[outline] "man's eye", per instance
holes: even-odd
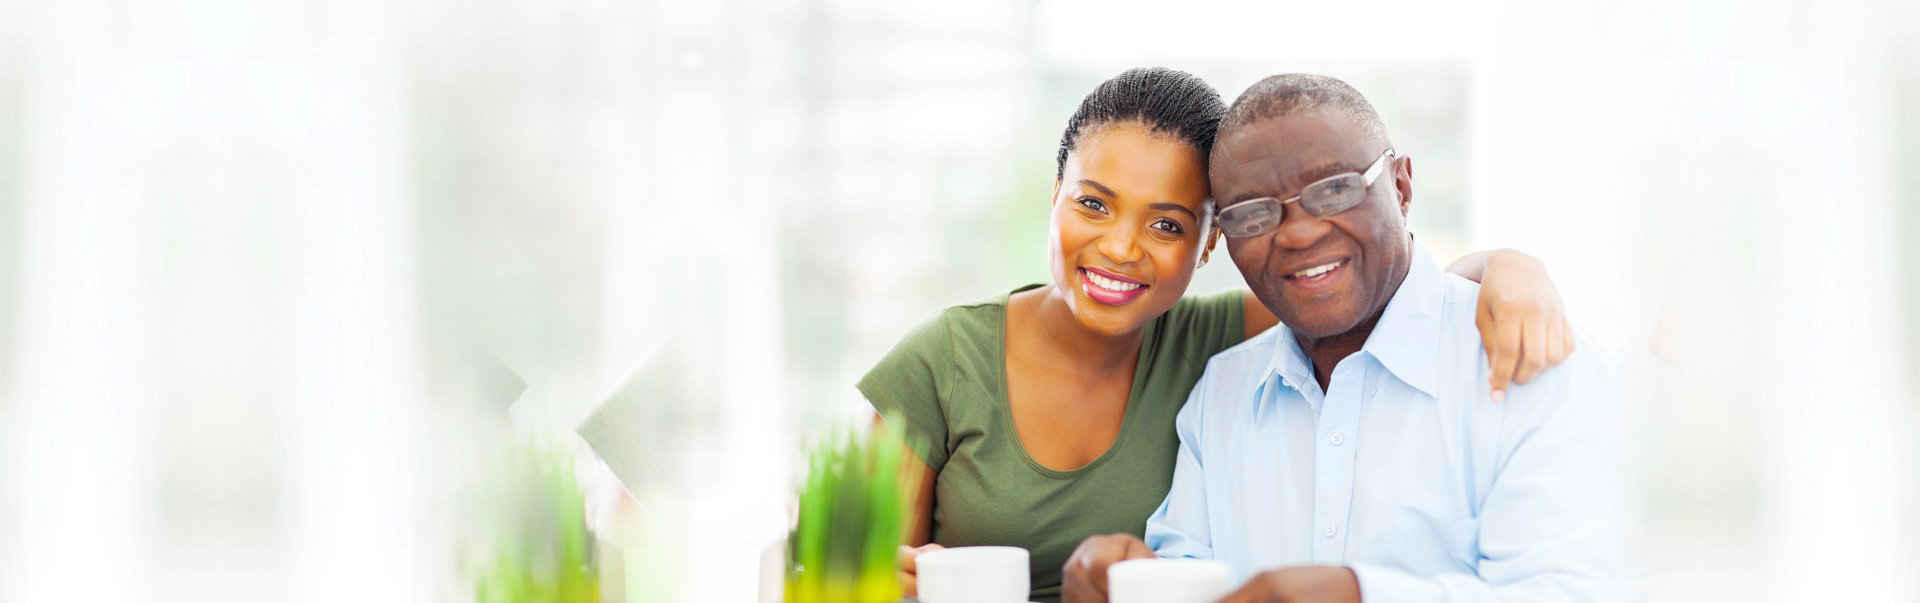
[[[1177,223],[1171,220],[1162,219],[1154,223],[1151,227],[1159,229],[1174,234],[1180,234],[1184,232],[1183,228]]]
[[[1093,211],[1104,213],[1106,212],[1105,206],[1101,201],[1088,197],[1090,198],[1082,198],[1077,201],[1083,206]]]
[[[1322,195],[1329,196],[1340,195],[1348,190],[1348,183],[1344,180],[1339,180],[1323,186]]]

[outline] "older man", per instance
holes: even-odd
[[[1106,566],[1121,559],[1153,556],[1221,559],[1247,581],[1226,600],[1433,601],[1504,599],[1536,601],[1607,598],[1618,550],[1619,460],[1600,347],[1584,340],[1560,368],[1492,399],[1473,312],[1477,285],[1445,274],[1408,231],[1405,218],[1413,200],[1412,161],[1395,150],[1377,113],[1358,91],[1331,77],[1291,74],[1261,80],[1236,100],[1220,129],[1209,173],[1231,256],[1257,296],[1284,324],[1214,357],[1176,420],[1180,446],[1172,490],[1147,525],[1145,541],[1123,534],[1089,537],[1066,563],[1067,600],[1104,600]]]

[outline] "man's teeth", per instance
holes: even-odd
[[[1110,291],[1121,292],[1133,290],[1142,287],[1143,285],[1135,283],[1122,282],[1106,278],[1090,271],[1083,271],[1083,273],[1089,281],[1102,288]]]
[[[1324,274],[1340,266],[1342,262],[1331,263],[1307,269],[1293,273],[1291,276],[1298,278],[1313,278]]]

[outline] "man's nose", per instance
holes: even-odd
[[[1297,201],[1283,206],[1283,219],[1272,234],[1274,246],[1303,249],[1311,246],[1331,231],[1331,226],[1325,219],[1309,214]]]

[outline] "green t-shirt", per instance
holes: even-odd
[[[1188,296],[1148,324],[1120,432],[1107,452],[1083,467],[1069,471],[1050,470],[1032,459],[1018,440],[1008,402],[1005,366],[1006,296],[949,308],[910,331],[858,384],[859,389],[889,424],[900,427],[907,445],[938,474],[934,491],[932,541],[947,546],[1012,545],[1030,550],[1033,601],[1058,601],[1063,563],[1076,546],[1089,535],[1119,532],[1143,535],[1146,519],[1163,500],[1170,486],[1178,447],[1174,420],[1211,356],[1240,342],[1244,333],[1242,292],[1234,291],[1210,296]]]

